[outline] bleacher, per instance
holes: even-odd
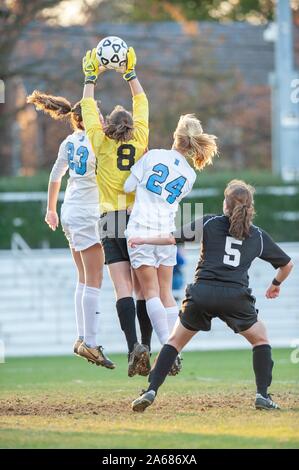
[[[76,332],[73,300],[76,276],[69,250],[31,250],[25,247],[18,249],[0,251],[0,340],[4,342],[5,356],[50,355],[71,354]],[[299,274],[295,267],[292,274],[283,287],[281,297],[274,300],[267,300],[264,296],[265,291],[274,274],[273,267],[257,259],[250,270],[251,285],[256,296],[261,319],[265,321],[273,346],[290,346],[299,336]],[[105,267],[101,298],[101,311],[99,337],[99,343],[103,345],[108,353],[126,351],[124,338],[119,325],[115,307],[113,288]],[[218,320],[214,320],[212,332],[197,334],[187,349],[218,349],[247,347],[246,341],[240,336],[236,335]],[[187,282],[192,282],[199,249],[186,249],[187,266],[185,270]],[[299,260],[299,243],[281,244],[297,265]],[[154,336],[153,349],[158,350],[160,345]]]

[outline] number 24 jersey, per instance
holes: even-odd
[[[142,231],[142,227],[147,228],[160,233],[169,233],[175,230],[175,217],[179,203],[191,190],[196,178],[196,173],[189,164],[184,156],[175,150],[154,149],[150,151],[131,168],[131,173],[138,179],[135,202],[130,219],[129,225],[139,225]]]

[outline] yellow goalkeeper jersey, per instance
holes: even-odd
[[[147,96],[143,93],[133,96],[133,114],[134,130],[133,139],[127,142],[117,142],[105,135],[100,121],[96,101],[91,98],[85,98],[81,100],[81,105],[84,124],[87,136],[91,144],[96,157],[96,176],[100,194],[100,208],[102,213],[111,211],[124,210],[133,204],[135,196],[134,194],[125,194],[123,188],[124,184],[130,173],[130,168],[140,159],[147,149],[149,132],[148,125],[149,113]]]

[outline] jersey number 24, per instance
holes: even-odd
[[[161,163],[158,163],[153,168],[154,173],[149,177],[146,186],[146,188],[150,191],[161,196],[162,192],[162,184],[165,183],[169,175],[169,170],[167,166]],[[186,177],[181,176],[169,182],[165,186],[165,190],[170,193],[166,200],[168,203],[173,204],[176,200],[181,194],[186,181]]]

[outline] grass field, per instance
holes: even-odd
[[[95,367],[76,357],[34,358],[10,359],[5,364],[1,364],[0,441],[0,448],[299,448],[299,398],[299,365],[290,363],[290,350],[277,348],[274,352],[275,368],[273,390],[275,399],[283,406],[283,410],[274,412],[257,411],[253,408],[254,388],[250,351],[231,351],[184,353],[184,370],[178,377],[169,377],[159,394],[155,404],[143,414],[133,413],[130,408],[131,400],[135,398],[146,383],[145,378],[137,377],[130,379],[126,376],[125,356],[111,356],[117,363],[117,368],[113,371]]]

